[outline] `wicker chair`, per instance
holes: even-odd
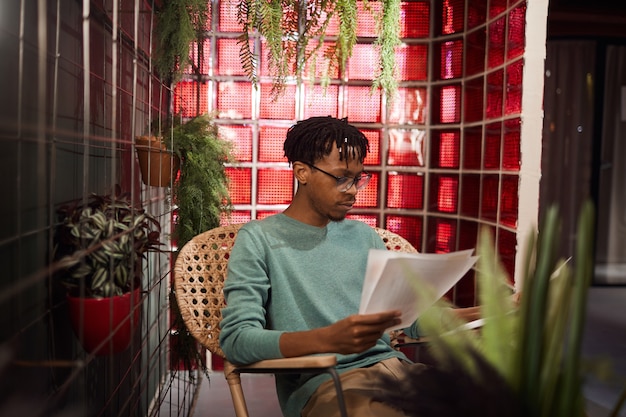
[[[336,355],[307,356],[303,357],[265,360],[244,366],[236,366],[227,361],[219,343],[221,310],[225,305],[223,289],[230,252],[241,224],[213,228],[196,236],[181,249],[177,257],[174,270],[174,283],[176,296],[182,317],[190,333],[213,354],[224,358],[224,375],[228,382],[235,411],[236,417],[247,417],[248,413],[240,378],[240,373],[329,373],[333,378],[338,395],[338,403],[343,416],[347,416],[340,382],[335,368],[336,362]],[[418,252],[407,240],[392,232],[381,228],[375,228],[389,250],[412,252]]]

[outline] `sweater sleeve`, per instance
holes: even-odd
[[[229,260],[227,278],[224,289],[227,306],[222,310],[223,319],[221,323],[220,344],[228,360],[236,364],[247,364],[260,360],[278,358],[282,357],[279,346],[279,341],[282,331],[266,330],[266,305],[269,297],[270,283],[264,259],[265,248],[250,230],[250,223],[240,229]]]

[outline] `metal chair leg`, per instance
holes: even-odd
[[[328,372],[333,379],[334,384],[337,394],[337,399],[341,416],[343,417],[347,417],[347,412],[344,398],[340,380],[338,374],[334,368],[329,368]]]

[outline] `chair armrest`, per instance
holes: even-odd
[[[335,355],[322,355],[320,356],[307,356],[288,358],[273,359],[260,361],[246,365],[237,365],[236,368],[239,372],[250,372],[267,371],[268,369],[277,370],[304,369],[321,369],[333,367],[337,364],[337,359]]]

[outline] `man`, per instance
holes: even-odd
[[[363,164],[368,148],[368,140],[359,130],[345,121],[329,117],[314,117],[297,123],[289,129],[283,148],[299,186],[289,207],[282,213],[244,225],[240,230],[231,253],[225,291],[227,306],[223,311],[220,340],[222,348],[230,362],[244,364],[266,359],[336,352],[348,413],[357,417],[376,416],[392,417],[405,415],[393,407],[374,400],[380,375],[398,375],[400,367],[413,366],[403,354],[392,348],[386,330],[399,323],[400,310],[364,315],[357,315],[369,248],[386,249],[375,230],[362,222],[344,219],[355,203],[358,191],[366,186],[371,176],[364,171]],[[284,414],[289,417],[326,417],[339,415],[333,386],[327,375],[308,375],[276,375],[276,382],[279,401]],[[414,327],[406,333],[416,336]]]

